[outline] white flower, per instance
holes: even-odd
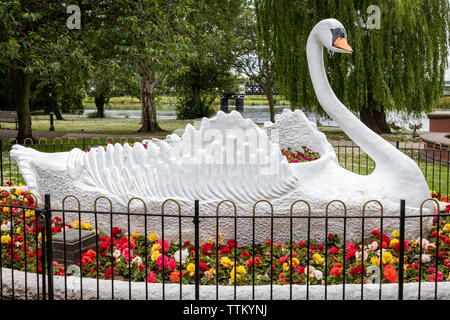
[[[309,266],[309,276],[310,278],[314,278],[315,274],[314,274],[315,272],[315,268],[313,266]],[[307,270],[306,267],[305,270]]]
[[[323,273],[319,270],[315,270],[314,275],[316,279],[320,281],[323,277]]]
[[[20,242],[16,242],[15,246],[18,247],[19,247],[23,244]]]
[[[1,225],[1,231],[4,232],[8,232],[6,231],[10,230],[11,226],[11,224],[8,220],[6,223]]]
[[[119,250],[115,250],[113,254],[113,256],[116,260],[117,259],[120,257],[121,253],[121,251]]]
[[[358,251],[355,254],[356,261],[357,260],[361,260],[361,257],[362,253]],[[368,257],[368,254],[365,250],[364,252],[364,259],[365,261]]]
[[[421,245],[423,248],[427,248],[429,244],[429,241],[426,239],[422,239],[422,241]],[[419,237],[416,241],[416,242],[420,243],[420,239]]]
[[[132,260],[132,264],[133,263],[139,266],[142,264],[142,258],[138,256],[137,256]]]
[[[378,243],[375,241],[374,241],[368,245],[368,249],[372,251],[374,251],[378,249]]]
[[[422,263],[427,263],[431,261],[431,256],[427,254],[422,254],[422,258],[421,256]]]
[[[181,251],[181,263],[183,263],[184,264],[186,259],[189,255],[189,251],[186,249],[182,250]],[[173,257],[177,263],[180,263],[180,250],[179,250],[175,252]]]

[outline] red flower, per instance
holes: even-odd
[[[408,241],[406,240],[404,240],[404,250],[406,251],[410,250],[409,249]],[[398,253],[400,249],[400,242],[397,242],[394,249],[396,253],[397,252]]]
[[[329,249],[329,253],[332,254],[339,253],[340,250],[338,248],[334,247],[333,247]]]
[[[298,242],[300,243],[298,244],[300,248],[304,248],[306,244],[306,242],[304,241],[300,241],[302,242]]]
[[[333,267],[330,272],[330,275],[340,276],[342,274],[342,270],[340,268],[334,267]]]
[[[202,244],[202,251],[203,255],[209,255],[213,252],[213,248],[211,244],[207,242]]]
[[[365,269],[360,263],[358,266],[350,269],[350,272],[353,277],[354,277],[358,275],[362,273],[361,272],[365,273]]]
[[[122,233],[121,229],[118,227],[113,227],[112,232],[113,237],[116,237]]]
[[[110,268],[108,268],[105,272],[105,278],[106,280],[111,279],[112,276],[113,280],[116,274],[116,270],[111,271],[113,270]]]
[[[200,261],[199,264],[199,268],[204,272],[209,270],[209,268],[204,262]]]
[[[234,239],[229,239],[227,243],[229,248],[231,249],[235,249],[233,248],[237,247],[236,243]]]
[[[232,252],[230,250],[227,246],[225,246],[223,247],[219,250],[222,255],[224,255]]]
[[[386,280],[392,283],[396,283],[398,280],[397,274],[393,266],[391,265],[386,265],[384,271],[384,275]]]

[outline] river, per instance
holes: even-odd
[[[387,112],[387,120],[389,123],[393,122],[398,126],[409,131],[409,124],[415,124],[422,123],[423,127],[419,131],[429,131],[429,120],[424,112],[421,117],[415,118],[411,118],[403,112],[394,111],[396,112]],[[244,106],[243,118],[248,118],[257,123],[263,123],[270,120],[269,109],[268,105],[254,105],[252,106]],[[105,110],[105,116],[113,118],[122,118],[139,119],[141,115],[141,110]],[[309,120],[324,126],[338,126],[333,120],[323,116],[319,116],[312,112],[304,112]],[[165,107],[164,109],[157,109],[157,119],[176,119],[176,113],[175,109]],[[277,114],[281,113],[285,109],[290,107],[286,105],[275,106],[275,113]],[[95,110],[90,109],[86,109],[83,115],[87,116],[87,115]],[[230,106],[229,111],[234,110],[234,106]]]

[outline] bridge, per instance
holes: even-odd
[[[258,95],[265,95],[264,91],[259,85],[251,84],[239,84],[240,93],[234,93],[223,91],[220,100],[220,110],[229,113],[228,104],[229,99],[235,100],[235,107],[236,111],[243,112],[244,110],[244,102],[245,96]],[[278,92],[275,88],[274,95],[278,95]]]

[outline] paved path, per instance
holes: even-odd
[[[94,137],[102,138],[106,138],[110,137],[116,139],[126,138],[132,141],[136,138],[150,139],[153,138],[164,139],[165,135],[161,136],[161,135],[144,134],[126,135],[100,134],[78,133],[70,133],[56,132],[46,131],[42,132],[38,131],[33,131],[33,136],[37,139],[44,138],[48,139],[63,138],[96,138]],[[421,142],[406,142],[400,141],[398,147],[402,148],[406,148],[423,149],[425,143]],[[17,130],[4,129],[0,129],[0,138],[15,138],[17,135]],[[357,146],[353,141],[337,141],[331,140],[332,146]],[[397,146],[397,142],[389,142],[395,146]]]

